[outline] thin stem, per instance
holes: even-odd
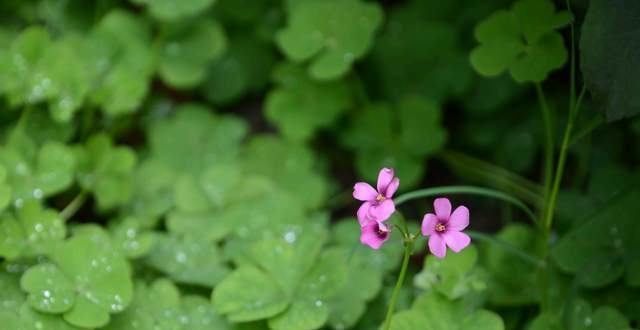
[[[468,230],[465,232],[474,239],[487,242],[495,245],[496,246],[528,263],[532,264],[537,267],[545,267],[546,265],[545,261],[541,259],[529,254],[514,246],[508,243],[501,240],[497,239],[490,235],[484,233]]]
[[[556,167],[555,175],[553,183],[547,203],[547,207],[545,209],[545,214],[543,223],[546,230],[549,231],[551,228],[555,211],[556,202],[560,184],[562,179],[568,151],[570,143],[570,139],[574,123],[581,105],[584,96],[586,92],[586,88],[583,87],[576,104],[570,110],[566,128],[565,130],[558,160]]]
[[[395,308],[400,290],[404,281],[410,257],[413,250],[413,240],[409,240],[404,242],[404,254],[401,269],[396,282],[387,311],[384,323],[384,330],[390,329],[391,321]]]
[[[520,200],[510,195],[503,192],[487,188],[474,186],[443,186],[439,187],[435,187],[417,190],[403,194],[398,197],[394,200],[396,206],[400,205],[405,202],[414,199],[434,196],[448,194],[467,194],[476,195],[493,198],[505,201],[516,206],[526,213],[529,218],[535,223],[536,222],[536,218],[533,212]]]
[[[541,195],[542,190],[539,185],[505,169],[485,161],[465,154],[454,151],[443,151],[437,156],[450,166],[468,174],[469,176],[479,178],[482,182],[493,186],[493,187],[509,191],[520,198],[538,207],[542,207],[543,200]]]
[[[572,137],[568,145],[571,146],[575,144],[583,138],[588,135],[594,130],[604,123],[604,118],[601,114],[597,114],[584,125],[584,127],[576,132]]]
[[[535,86],[542,114],[543,124],[545,129],[544,150],[544,200],[545,210],[548,203],[553,173],[553,131],[551,119],[551,114],[543,91],[540,83],[536,83]]]
[[[87,197],[87,193],[84,190],[78,194],[60,213],[60,217],[65,221],[69,220],[74,214],[78,211],[85,201]]]

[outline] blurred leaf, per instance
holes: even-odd
[[[630,329],[629,323],[623,315],[617,309],[607,306],[601,306],[594,310],[585,300],[579,300],[572,303],[572,310],[570,313],[569,330],[585,330],[590,329],[601,330]]]
[[[50,313],[64,313],[64,317],[67,322],[80,327],[99,327],[107,324],[109,320],[109,314],[120,312],[125,309],[131,300],[133,292],[129,266],[125,260],[118,252],[114,250],[107,234],[100,228],[96,226],[79,227],[76,234],[62,244],[51,253],[51,262],[46,262],[29,268],[21,278],[21,287],[29,293],[29,303],[37,310]]]
[[[351,67],[354,61],[363,56],[371,46],[374,32],[382,22],[382,12],[379,6],[374,3],[364,2],[357,0],[327,0],[321,1],[303,1],[289,7],[288,26],[278,32],[276,39],[278,45],[288,58],[294,62],[311,61],[308,71],[314,79],[323,80],[334,79],[344,75]]]
[[[510,11],[500,10],[494,13],[477,26],[475,32],[476,39],[481,43],[471,52],[471,65],[481,74],[487,76],[496,76],[508,69],[514,80],[518,82],[540,82],[546,79],[550,72],[563,66],[567,59],[567,55],[562,36],[554,30],[569,24],[571,20],[571,16],[567,11],[555,12],[553,4],[550,0],[520,0],[515,3]]]
[[[164,21],[175,21],[181,19],[187,19],[191,16],[194,16],[204,11],[212,5],[216,0],[183,0],[179,1],[165,0],[130,0],[134,3],[147,6],[149,11],[154,18]]]
[[[18,257],[43,255],[52,251],[59,243],[63,241],[66,235],[66,231],[65,224],[56,211],[49,209],[43,209],[41,205],[36,201],[27,201],[22,208],[16,210],[15,217],[8,215],[4,215],[0,222],[0,232],[4,235],[0,235],[0,256],[9,259],[14,259]]]
[[[183,89],[196,86],[205,78],[206,70],[210,63],[221,56],[226,47],[226,38],[222,27],[215,21],[207,19],[201,19],[193,22],[169,25],[166,26],[160,42],[159,74],[165,82],[175,87]]]
[[[83,189],[94,193],[100,210],[106,210],[123,204],[129,201],[131,194],[131,175],[136,164],[136,155],[133,150],[125,146],[115,147],[112,143],[110,137],[102,133],[90,137],[83,147],[76,147],[76,156],[78,160],[78,182]]]
[[[621,0],[609,1],[595,0],[589,2],[589,8],[582,27],[580,44],[581,56],[580,61],[585,83],[598,103],[603,106],[607,119],[611,121],[635,115],[640,112],[640,99],[636,91],[640,88],[640,40],[640,36],[637,32],[637,18],[640,13],[640,4],[636,1]]]
[[[138,218],[132,217],[127,217],[111,223],[109,227],[114,245],[118,248],[121,253],[129,258],[138,258],[147,255],[155,243],[155,237],[151,232],[144,230],[144,225]]]
[[[217,246],[213,243],[200,241],[186,237],[178,237],[161,234],[157,234],[154,238],[155,242],[154,246],[145,260],[147,264],[161,271],[177,282],[182,283],[212,287],[225,277],[229,270],[227,266],[222,263],[221,255]]]
[[[236,34],[230,36],[227,51],[209,67],[206,78],[200,88],[205,97],[210,101],[217,104],[227,104],[240,98],[248,93],[258,92],[268,84],[271,70],[276,60],[275,54],[269,45],[248,34]],[[258,2],[250,1],[249,7]],[[237,0],[228,1],[228,3],[237,3]]]
[[[147,23],[140,18],[124,11],[114,10],[105,15],[91,33],[91,43],[97,58],[95,64],[100,74],[101,78],[96,89],[92,94],[92,101],[101,106],[106,113],[112,115],[119,115],[133,112],[138,109],[147,93],[150,79],[155,67],[150,38],[150,29]]]
[[[8,206],[11,200],[12,190],[10,185],[6,182],[7,176],[7,171],[4,166],[0,163],[0,213]]]
[[[271,91],[267,96],[265,108],[267,119],[277,125],[284,136],[292,141],[303,141],[311,138],[316,130],[328,126],[337,119],[340,114],[350,106],[351,101],[348,86],[343,81],[327,82],[316,82],[310,79],[300,67],[286,64],[276,68],[274,74],[274,80],[278,83],[279,87]]]
[[[419,296],[410,310],[400,312],[394,315],[391,322],[391,329],[395,330],[414,329],[437,330],[471,329],[486,330],[500,330],[504,329],[504,324],[501,318],[496,314],[487,310],[466,310],[460,302],[452,302],[447,300],[440,296],[435,292],[430,292]]]
[[[112,322],[103,329],[108,330],[115,330],[136,328],[143,329],[172,330],[204,330],[209,329],[224,330],[229,329],[227,324],[213,309],[210,303],[204,298],[196,295],[180,297],[179,291],[171,281],[164,279],[157,279],[150,286],[140,281],[135,284],[135,297],[130,306],[123,312],[114,316]]]

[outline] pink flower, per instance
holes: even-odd
[[[377,250],[388,240],[390,235],[390,231],[385,225],[374,220],[368,220],[368,222],[361,227],[361,234],[360,239],[361,243],[370,247]]]
[[[447,246],[456,253],[468,246],[470,242],[470,237],[461,231],[465,229],[469,223],[469,211],[467,207],[463,206],[459,206],[451,214],[451,202],[446,198],[439,198],[434,200],[434,206],[435,214],[429,213],[425,214],[422,223],[421,230],[423,236],[429,236],[428,246],[431,252],[438,258],[444,258],[446,254],[446,248]]]
[[[377,190],[367,183],[363,182],[359,182],[354,185],[353,198],[364,202],[356,213],[361,226],[367,225],[371,219],[379,223],[386,221],[392,215],[395,210],[394,202],[391,198],[398,188],[399,184],[399,179],[395,177],[393,169],[382,168],[379,173],[377,183]]]

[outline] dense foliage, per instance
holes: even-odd
[[[380,251],[361,246],[351,191],[354,181],[373,181],[381,166],[393,167],[401,181],[399,195],[413,189],[444,184],[474,184],[500,190],[534,210],[534,219],[517,207],[470,195],[450,196],[471,208],[472,246],[439,260],[427,252],[425,239],[418,240],[390,329],[394,330],[631,329],[640,323],[640,120],[632,117],[640,112],[640,2],[633,0],[415,0],[393,1],[341,0],[2,0],[0,8],[0,329],[248,330],[377,329],[383,321],[402,256],[402,237],[396,234]],[[413,231],[433,203],[427,198],[400,206],[392,221],[405,220]]]

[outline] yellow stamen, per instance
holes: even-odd
[[[443,224],[439,223],[437,225],[436,223],[435,230],[438,232],[442,232],[446,230],[446,228]]]

